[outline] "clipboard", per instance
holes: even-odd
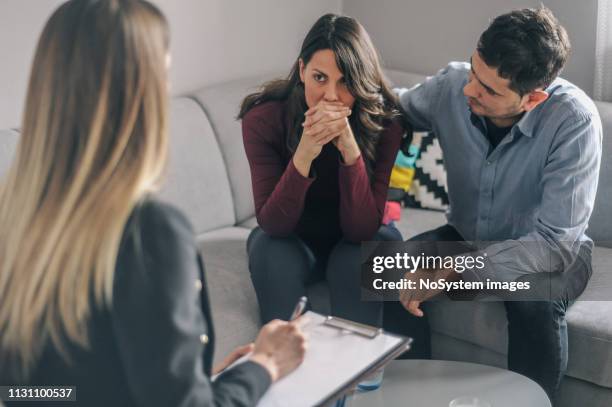
[[[333,316],[327,316],[323,324],[327,326],[336,328],[342,330],[348,331],[358,335],[364,336],[371,339],[384,332],[381,328],[377,328],[373,327],[363,324]]]
[[[359,383],[409,349],[412,339],[393,334],[387,333],[380,329],[335,317],[328,317],[309,311],[306,314],[309,321],[303,328],[307,335],[309,344],[304,361],[296,370],[272,385],[256,406],[262,407],[309,406],[326,406],[331,405]]]

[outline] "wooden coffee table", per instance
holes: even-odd
[[[345,407],[407,406],[448,407],[451,400],[463,396],[477,397],[490,403],[491,407],[551,407],[551,403],[543,389],[531,379],[513,372],[495,367],[471,363],[435,360],[397,360],[390,363],[385,370],[381,388],[371,392],[354,394],[347,397]]]

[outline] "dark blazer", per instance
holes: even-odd
[[[153,200],[144,200],[133,212],[124,230],[116,267],[112,307],[105,309],[93,306],[89,324],[89,350],[73,344],[68,345],[71,362],[67,362],[49,342],[27,382],[17,382],[0,366],[0,385],[17,384],[40,385],[76,385],[77,403],[66,403],[65,406],[182,406],[254,406],[271,384],[269,373],[260,365],[249,361],[224,373],[214,383],[209,380],[214,348],[214,335],[202,260],[199,256],[193,232],[186,218],[175,208]]]

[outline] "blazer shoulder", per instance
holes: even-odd
[[[143,261],[148,264],[153,258],[158,257],[165,253],[166,257],[177,251],[181,251],[188,247],[192,250],[196,248],[193,228],[185,215],[177,208],[170,204],[146,196],[135,206],[125,226],[120,246],[118,261],[118,266],[129,264],[134,265],[134,261]],[[137,263],[142,266],[141,262]]]
[[[148,235],[155,232],[160,233],[166,231],[173,230],[179,232],[193,234],[193,229],[191,224],[185,215],[176,207],[168,203],[150,197],[146,197],[135,206],[129,219],[127,224],[134,224],[144,233]]]

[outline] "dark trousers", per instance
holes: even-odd
[[[262,323],[275,319],[287,320],[300,297],[306,295],[306,286],[326,278],[329,286],[331,309],[332,315],[375,326],[382,326],[382,303],[373,301],[361,301],[360,257],[360,245],[341,240],[323,245],[306,244],[303,240],[294,235],[282,238],[270,236],[258,227],[251,232],[247,242],[247,249],[249,260],[249,269],[258,300]],[[372,240],[401,240],[402,236],[394,226],[382,226]]]
[[[567,368],[568,352],[567,326],[565,316],[567,310],[571,303],[585,288],[591,273],[590,251],[582,250],[576,261],[564,274],[574,277],[565,281],[565,293],[561,298],[549,301],[504,301],[508,323],[508,369],[529,377],[540,385],[547,393],[554,406],[561,381]],[[406,354],[405,358],[427,359],[431,358],[430,330],[426,310],[423,318],[415,317],[408,313],[399,302],[386,302],[384,308],[384,326],[387,330],[415,338],[412,350]],[[413,237],[410,241],[464,241],[459,233],[449,224]]]

